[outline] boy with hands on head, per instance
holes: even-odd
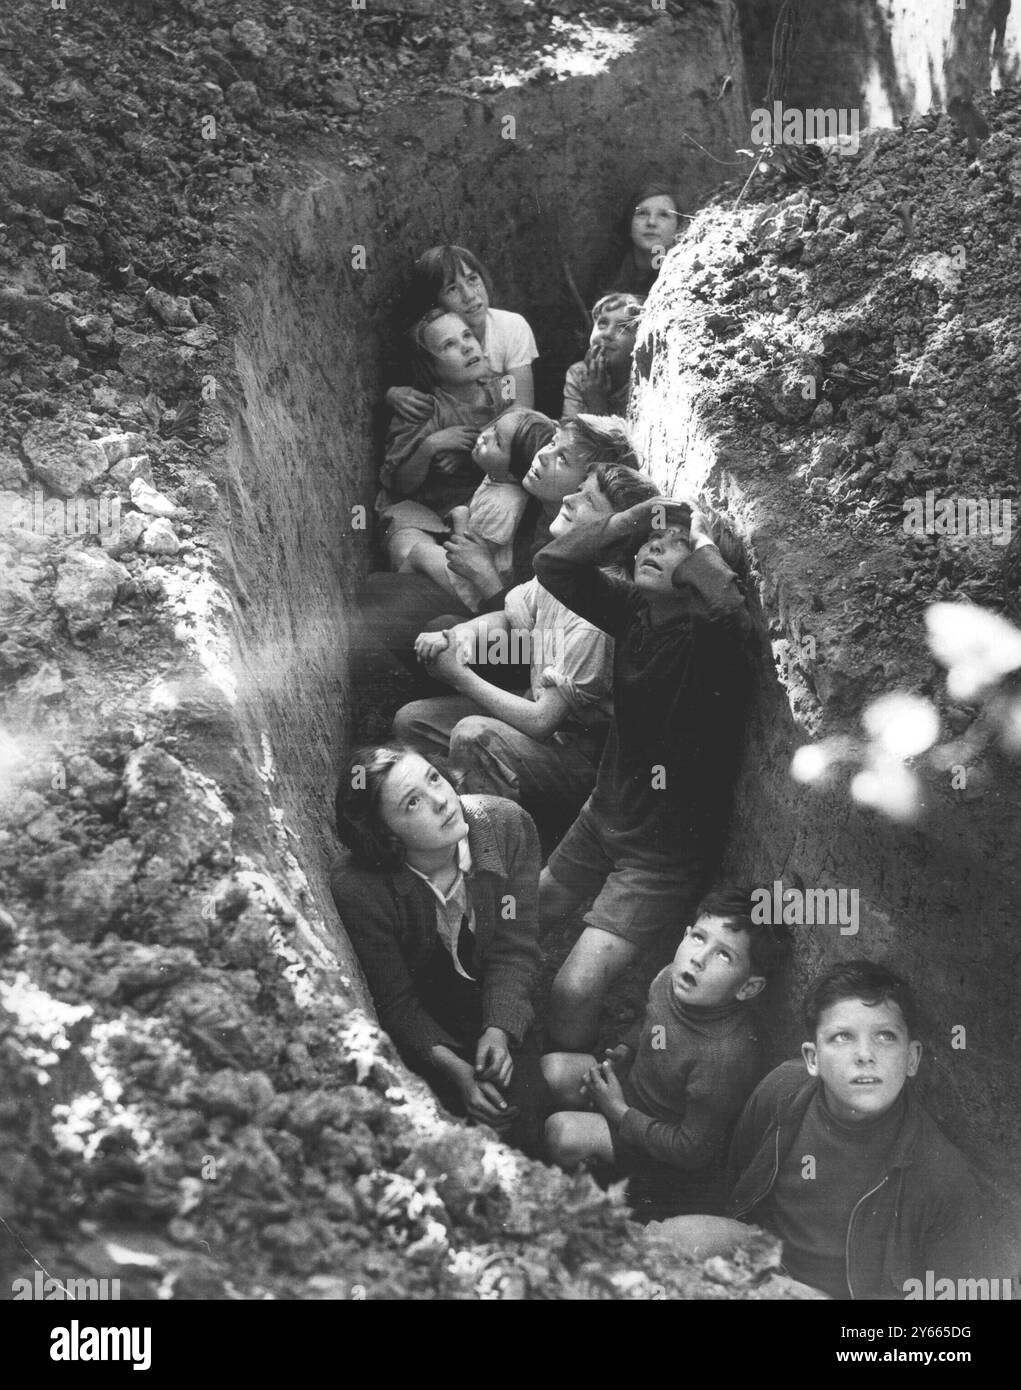
[[[646,946],[677,927],[703,889],[721,847],[743,735],[751,622],[736,577],[720,555],[704,517],[687,503],[660,496],[557,537],[535,557],[536,578],[559,601],[614,639],[613,719],[592,794],[551,857],[540,878],[540,916],[545,927],[562,920],[589,900],[584,929],[553,984],[549,1038],[554,1047],[576,1052],[590,1051],[597,1035],[599,1011],[607,989]],[[634,556],[632,578],[619,577],[604,570],[624,550]]]

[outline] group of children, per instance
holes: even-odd
[[[807,998],[803,1060],[771,1070],[753,1003],[791,954],[787,929],[758,922],[748,890],[712,887],[742,748],[754,650],[752,628],[727,528],[688,503],[660,496],[632,450],[624,419],[636,325],[663,225],[679,218],[676,201],[661,189],[638,200],[621,277],[596,299],[589,353],[567,373],[559,422],[533,410],[534,337],[522,317],[492,308],[489,274],[465,247],[433,247],[416,265],[416,296],[429,302],[411,330],[417,386],[394,388],[378,512],[391,568],[434,586],[436,611],[407,646],[437,692],[395,711],[393,744],[357,752],[337,791],[338,832],[355,857],[334,869],[334,895],[390,1034],[411,1060],[454,1079],[464,1113],[505,1130],[518,1112],[524,1053],[541,932],[582,915],[581,929],[551,988],[541,1063],[545,1154],[554,1161],[629,1178],[634,1206],[676,1250],[701,1256],[733,1250],[755,1222],[781,1237],[789,1276],[835,1298],[898,1297],[921,1270],[967,1277],[984,1250],[984,1221],[966,1165],[910,1093],[922,1051],[909,987],[882,965],[855,960],[825,972]],[[644,1018],[624,1040],[596,1055],[605,996],[624,971],[681,934],[673,959],[652,981]],[[531,815],[547,823],[554,807],[568,826],[541,869]]]

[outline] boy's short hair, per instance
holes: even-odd
[[[615,463],[640,471],[641,464],[628,436],[626,421],[620,416],[599,416],[588,414],[581,414],[560,420],[560,430],[573,432],[576,442],[576,453],[580,460],[591,465],[602,462]]]
[[[632,322],[637,322],[644,306],[644,298],[630,293],[620,292],[611,292],[601,297],[593,306],[591,312],[594,321],[601,313],[625,312],[627,319]]]
[[[419,256],[414,265],[408,298],[411,315],[417,316],[436,306],[438,296],[455,278],[462,264],[482,278],[491,302],[493,295],[493,286],[490,274],[481,261],[467,248],[453,244],[445,244],[431,247]]]
[[[694,913],[693,922],[706,915],[721,918],[731,931],[743,931],[749,937],[749,953],[753,972],[768,978],[777,972],[790,956],[792,947],[792,936],[785,925],[760,922],[753,919],[752,913],[757,901],[750,890],[742,887],[723,887],[711,891],[704,896]]]
[[[598,463],[595,468],[594,473],[598,487],[617,513],[659,495],[656,486],[648,476],[633,468],[620,463]]]
[[[911,1039],[915,1039],[918,1021],[918,1010],[911,988],[904,979],[883,965],[859,958],[832,966],[811,985],[802,1005],[804,1023],[810,1038],[815,1037],[822,1014],[835,1004],[847,999],[857,999],[871,1006],[886,1002],[896,1003],[902,1014]]]

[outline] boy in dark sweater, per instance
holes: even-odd
[[[809,1039],[802,1046],[803,1062],[785,1062],[764,1079],[749,1100],[736,1127],[730,1154],[730,1218],[682,1216],[648,1230],[678,1252],[701,1258],[730,1253],[749,1238],[748,1222],[758,1224],[783,1240],[784,1269],[793,1278],[836,1299],[920,1299],[937,1280],[951,1285],[950,1297],[967,1298],[960,1285],[1000,1277],[989,1218],[966,1160],[939,1130],[906,1083],[917,1074],[923,1048],[916,1036],[916,1008],[908,984],[884,967],[865,960],[852,960],[828,970],[811,989],[803,1007]]]
[[[750,895],[744,890],[719,890],[704,898],[673,959],[651,984],[645,1017],[624,1043],[608,1051],[602,1064],[589,1054],[558,1052],[543,1057],[543,1073],[560,1108],[545,1124],[549,1156],[566,1168],[594,1158],[612,1166],[615,1173],[633,1179],[629,1195],[645,1205],[645,1215],[712,1209],[722,1203],[725,1149],[730,1130],[765,1066],[758,1027],[748,1006],[788,952],[786,929],[752,921]]]
[[[553,984],[549,1024],[551,1044],[569,1051],[586,1051],[595,1043],[601,1002],[608,988],[645,946],[686,918],[705,885],[722,842],[743,734],[745,701],[749,685],[748,639],[752,625],[735,576],[722,558],[701,515],[673,499],[658,498],[556,538],[535,557],[535,573],[541,584],[566,606],[614,638],[613,720],[592,795],[552,855],[540,881],[540,916],[544,924],[559,922],[589,899],[583,931]],[[632,579],[616,578],[603,570],[625,546],[636,550]]]

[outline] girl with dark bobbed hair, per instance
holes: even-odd
[[[348,852],[333,864],[331,887],[345,929],[361,962],[381,1023],[409,1065],[425,1077],[451,1109],[506,1134],[527,1151],[539,1153],[543,1085],[530,1029],[533,1017],[530,993],[539,961],[537,902],[540,850],[534,823],[518,805],[497,796],[459,796],[449,780],[407,744],[395,742],[356,749],[340,781],[336,797],[337,831]]]

